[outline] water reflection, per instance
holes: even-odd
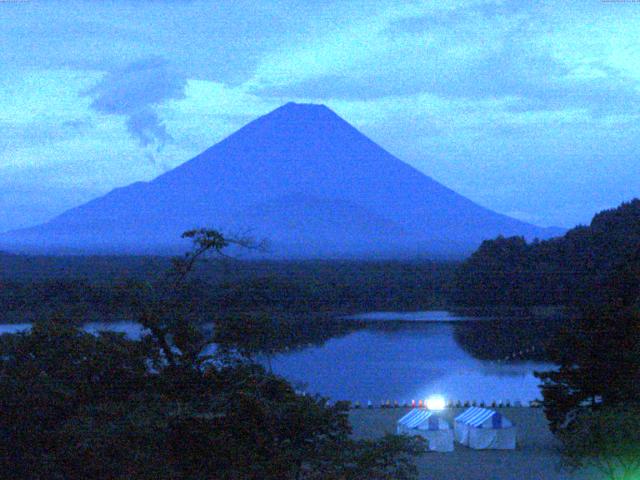
[[[551,341],[562,326],[563,320],[532,316],[516,317],[507,317],[491,319],[484,322],[459,322],[454,325],[454,337],[458,344],[475,358],[486,360],[514,361],[521,360],[533,360],[540,361],[546,359],[546,352]]]
[[[278,355],[270,360],[273,370],[294,382],[306,383],[308,391],[325,395],[333,398],[364,402],[370,400],[378,402],[386,399],[402,401],[423,398],[433,394],[444,395],[447,399],[484,401],[515,400],[526,402],[540,397],[538,381],[533,375],[533,371],[551,369],[552,365],[538,361],[498,361],[474,357],[470,352],[474,348],[462,348],[456,330],[461,323],[404,322],[371,324],[364,329],[327,342],[323,345],[292,353]]]
[[[131,321],[119,321],[115,322],[90,322],[85,324],[83,328],[87,333],[97,334],[102,331],[106,331],[122,333],[128,338],[132,340],[139,340],[144,334],[149,333],[139,323]],[[32,323],[20,323],[16,324],[0,324],[0,335],[5,334],[13,334],[27,331],[31,329]]]
[[[142,325],[136,322],[128,321],[122,321],[118,322],[90,322],[84,325],[83,327],[86,332],[93,334],[97,334],[103,331],[107,331],[124,334],[126,338],[133,340],[139,340],[142,336],[150,333],[148,330],[143,328]]]
[[[31,323],[18,323],[16,324],[0,324],[0,335],[5,334],[12,334],[27,331],[31,328]]]
[[[427,321],[434,322],[448,322],[474,320],[476,321],[484,318],[480,316],[469,316],[459,313],[441,310],[432,310],[428,311],[404,312],[371,312],[356,314],[346,318],[350,319],[374,322],[423,322]]]

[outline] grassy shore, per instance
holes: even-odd
[[[515,423],[518,429],[517,446],[516,451],[500,451],[494,450],[478,451],[456,444],[454,453],[442,453],[430,452],[417,459],[417,465],[420,471],[420,479],[449,480],[594,480],[603,478],[595,472],[570,472],[561,468],[558,444],[549,430],[542,409],[526,408],[503,408],[498,410]],[[351,411],[350,417],[355,438],[375,438],[388,433],[395,433],[396,421],[409,410],[405,408],[396,409],[359,409]],[[447,409],[442,415],[452,423],[454,417],[463,411],[462,409]]]

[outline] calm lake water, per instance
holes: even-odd
[[[388,400],[401,402],[422,399],[435,394],[443,396],[447,399],[491,402],[505,400],[526,402],[541,397],[534,371],[552,369],[552,364],[527,361],[494,361],[475,358],[456,341],[455,330],[461,322],[473,320],[447,312],[382,313],[366,313],[358,318],[371,320],[367,327],[341,337],[330,339],[320,346],[311,346],[262,360],[266,364],[270,364],[274,372],[283,376],[307,392],[318,393],[336,400],[346,400],[377,403]],[[111,330],[123,332],[131,339],[139,339],[143,332],[140,325],[134,322],[90,323],[85,327],[88,331]],[[0,334],[29,329],[29,324],[0,325]]]
[[[554,366],[547,363],[524,361],[499,362],[474,358],[461,347],[454,336],[456,318],[425,320],[425,312],[417,312],[416,319],[405,313],[399,317],[402,321],[381,327],[375,324],[340,338],[329,339],[324,345],[274,357],[271,361],[273,371],[295,382],[306,385],[306,391],[320,393],[335,399],[346,399],[363,403],[369,400],[376,403],[387,399],[400,402],[427,398],[431,395],[443,395],[446,399],[490,402],[504,400],[527,402],[542,397],[533,371],[550,369]]]

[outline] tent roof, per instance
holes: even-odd
[[[487,420],[492,419],[492,428],[503,428],[512,426],[511,422],[499,413],[492,410],[478,407],[471,407],[460,415],[455,418],[455,421],[474,427],[481,427]]]
[[[432,411],[421,409],[413,409],[397,421],[398,423],[408,428],[418,428],[426,426],[428,430],[439,430],[445,427],[437,415]],[[446,423],[446,427],[449,428],[451,427]]]

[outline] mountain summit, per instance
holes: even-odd
[[[364,256],[403,256],[468,253],[483,240],[500,234],[546,238],[557,231],[537,227],[488,210],[449,189],[391,155],[325,106],[289,103],[248,124],[196,157],[148,182],[137,182],[67,211],[45,224],[3,235],[0,244],[14,249],[75,250],[85,252],[159,252],[179,248],[179,236],[185,230],[197,227],[211,227],[230,233],[247,232],[270,241],[272,254],[281,257]]]

